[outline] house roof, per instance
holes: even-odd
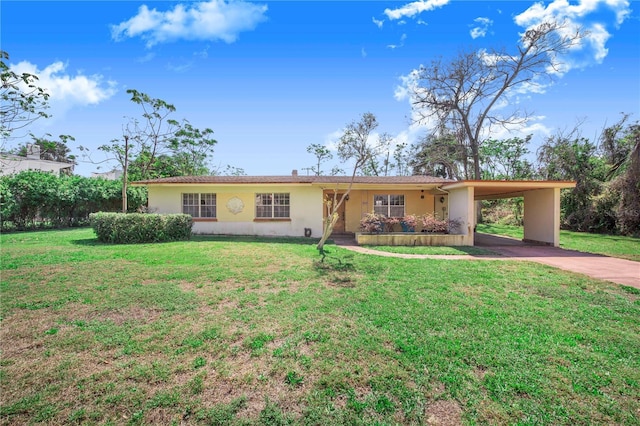
[[[575,181],[534,181],[530,180],[510,181],[482,180],[465,180],[444,184],[441,188],[446,191],[462,188],[468,188],[470,187],[474,189],[474,200],[480,200],[497,199],[523,196],[524,192],[541,189],[560,188],[573,188],[577,185]]]
[[[507,198],[521,196],[527,191],[554,188],[574,188],[577,182],[567,181],[519,181],[469,180],[459,181],[429,176],[355,176],[353,182],[352,189],[379,189],[392,187],[396,189],[419,189],[441,194],[455,189],[466,188],[473,188],[475,200]],[[132,185],[142,186],[151,185],[155,186],[194,185],[217,185],[221,186],[234,185],[300,185],[320,187],[324,189],[336,189],[345,190],[350,184],[352,176],[309,176],[290,175],[286,176],[189,176],[162,178],[132,182]]]
[[[351,180],[351,176],[300,176],[291,175],[287,176],[189,176],[162,178],[132,182],[133,185],[163,185],[186,184],[308,184],[312,185],[333,184],[349,184]],[[428,176],[355,176],[353,184],[364,184],[383,185],[387,184],[414,185],[419,184],[437,185],[456,182],[452,180]]]

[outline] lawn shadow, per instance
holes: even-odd
[[[83,246],[94,246],[103,245],[107,246],[118,245],[158,244],[163,244],[175,242],[181,242],[185,243],[194,242],[234,242],[253,243],[286,244],[309,245],[315,245],[320,240],[306,237],[255,236],[247,235],[228,235],[224,234],[210,235],[200,235],[194,235],[188,240],[166,241],[135,243],[111,243],[101,242],[96,238],[71,240],[70,243]]]
[[[314,245],[318,243],[319,239],[306,237],[293,237],[271,236],[238,235],[221,234],[207,235],[199,234],[197,235],[193,235],[190,241],[205,242],[209,241],[222,242],[236,242],[259,243],[266,243],[308,245]]]

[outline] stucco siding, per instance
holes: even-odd
[[[349,199],[346,203],[345,216],[346,216],[345,231],[354,233],[360,231],[360,221],[365,214],[373,212],[374,208],[374,195],[404,195],[405,203],[405,215],[412,214],[419,215],[434,214],[441,218],[444,213],[446,218],[447,206],[446,196],[444,203],[440,203],[439,196],[437,197],[427,191],[413,190],[394,190],[385,189],[381,190],[354,190],[350,192]],[[442,208],[445,207],[444,212]]]
[[[551,188],[531,191],[524,193],[524,240],[531,241],[540,242],[555,246],[559,246],[560,204],[560,188]]]
[[[453,232],[451,233],[465,235],[464,245],[473,245],[474,231],[474,214],[475,210],[474,205],[474,188],[470,187],[466,187],[464,188],[454,189],[449,192],[449,219],[459,220],[461,223],[461,227]]]
[[[216,220],[202,219],[194,219],[193,233],[204,234],[268,235],[273,236],[304,236],[306,227],[312,230],[312,236],[318,237],[321,235],[322,221],[322,189],[308,186],[275,185],[222,186],[210,185],[165,185],[161,186],[149,186],[149,210],[158,213],[182,213],[182,193],[216,193]],[[255,201],[257,193],[290,193],[290,220],[256,220],[256,212]]]

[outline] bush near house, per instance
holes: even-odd
[[[461,224],[460,220],[450,219],[445,219],[441,220],[431,214],[418,215],[410,214],[403,217],[388,217],[384,215],[375,213],[368,213],[360,220],[360,226],[362,231],[370,233],[393,232],[397,229],[396,225],[401,225],[402,232],[415,232],[419,222],[422,226],[419,230],[420,232],[439,233],[446,234],[459,228]]]
[[[184,214],[171,214],[167,215],[155,214],[143,214],[137,213],[127,214],[99,212],[90,215],[90,223],[99,241],[107,243],[123,244],[132,243],[146,243],[172,241],[189,240],[191,236],[192,222],[191,216]]]

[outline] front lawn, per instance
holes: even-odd
[[[604,424],[637,425],[640,406],[640,295],[638,291],[528,262],[400,259],[357,254],[329,245],[330,257],[321,264],[312,240],[199,237],[187,242],[135,245],[99,245],[90,229],[1,235],[0,328],[0,424],[255,424],[368,425],[461,423],[466,424]]]
[[[638,238],[615,235],[598,234],[560,230],[560,247],[562,248],[584,252],[597,254],[637,261],[640,261],[640,239]],[[495,224],[477,224],[477,232],[508,236],[519,239],[523,238],[523,227]]]

